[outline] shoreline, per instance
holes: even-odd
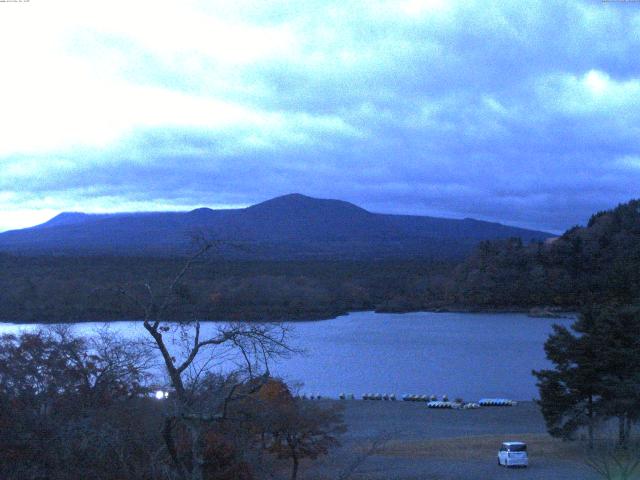
[[[527,314],[528,318],[572,319],[578,315],[578,308],[568,309],[561,309],[554,307],[543,306],[531,307],[507,307],[493,308],[469,307],[457,305],[419,309],[388,309],[382,308],[372,309],[352,310],[341,312],[332,312],[327,315],[320,315],[301,318],[295,316],[282,318],[250,319],[201,319],[200,322],[221,323],[230,322],[253,323],[290,323],[319,322],[327,320],[332,320],[355,313],[370,312],[377,314],[440,313],[481,314]],[[9,319],[0,319],[0,324],[11,325],[49,325],[95,323],[140,322],[144,319],[102,318],[95,319],[43,320],[37,321]],[[190,319],[170,318],[162,321],[168,322],[183,323],[194,321]]]

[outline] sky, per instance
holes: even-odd
[[[586,222],[591,214],[640,196],[640,2],[589,1],[349,0],[118,1],[21,0],[0,3],[0,231],[38,224],[62,211],[104,212],[242,207],[291,192],[350,201],[372,211],[464,218],[469,217],[555,232]]]

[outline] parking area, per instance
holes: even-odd
[[[555,440],[547,435],[543,419],[534,402],[522,402],[513,407],[485,407],[475,410],[447,410],[427,409],[424,404],[410,402],[360,401],[342,401],[345,407],[345,420],[349,429],[343,438],[343,446],[322,461],[309,465],[303,478],[315,479],[326,478],[338,479],[347,472],[353,470],[348,478],[360,480],[483,480],[517,479],[522,480],[566,480],[570,479],[593,480],[600,478],[584,464],[584,452],[581,446]],[[497,455],[501,442],[508,440],[526,441],[529,446],[529,468],[508,468],[497,465]],[[385,444],[378,453],[367,455],[368,446],[375,441]]]

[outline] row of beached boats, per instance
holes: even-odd
[[[435,395],[419,395],[411,394],[409,395],[403,395],[402,398],[403,401],[424,402],[438,401],[438,397]],[[440,398],[442,402],[448,402],[449,400],[448,395],[444,395]]]
[[[484,406],[513,406],[517,404],[514,400],[503,398],[483,398],[476,402],[465,402],[461,399],[457,399],[450,401],[447,395],[443,395],[440,399],[435,395],[428,395],[406,394],[401,397],[402,401],[419,402],[426,403],[427,407],[431,408],[454,409],[475,409]],[[396,394],[364,393],[361,398],[370,401],[396,401]],[[354,394],[349,394],[341,393],[338,399],[345,400],[353,400],[357,398]],[[323,398],[319,395],[312,395],[308,397],[304,396],[301,398],[318,399]]]

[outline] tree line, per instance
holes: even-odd
[[[591,304],[637,304],[640,299],[640,201],[635,200],[608,211],[599,212],[592,216],[586,227],[573,227],[561,236],[546,243],[525,244],[518,239],[482,242],[470,257],[456,267],[444,299],[445,303],[477,306],[487,308],[529,307],[547,305],[576,310]]]
[[[408,310],[425,308],[436,293],[430,291],[432,284],[450,270],[451,265],[424,261],[402,260],[370,262],[342,261],[224,261],[213,254],[196,263],[179,287],[184,303],[173,305],[165,314],[167,318],[181,320],[197,316],[204,320],[286,320],[330,318],[350,311],[365,310]],[[140,319],[136,306],[122,301],[118,290],[124,284],[141,291],[143,282],[153,286],[165,285],[184,262],[182,258],[31,256],[0,255],[0,321],[46,323]]]

